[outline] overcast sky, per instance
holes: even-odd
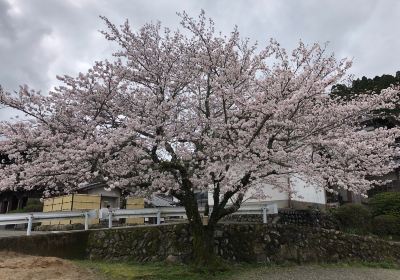
[[[73,75],[86,71],[95,60],[110,58],[115,46],[104,39],[98,30],[105,28],[98,16],[102,14],[118,25],[128,18],[133,28],[137,28],[147,22],[159,20],[167,27],[177,28],[179,20],[175,13],[183,10],[196,17],[203,8],[207,15],[213,18],[218,30],[227,33],[237,24],[242,35],[262,44],[271,38],[275,38],[285,47],[289,49],[294,48],[300,39],[309,44],[316,42],[322,43],[330,41],[329,49],[339,57],[351,57],[354,62],[351,72],[357,77],[365,76],[372,77],[386,73],[393,74],[400,69],[400,0],[298,0],[254,1],[212,0],[207,1],[183,0],[141,0],[133,1],[113,0],[0,0],[0,85],[10,91],[18,88],[19,84],[27,84],[36,89],[47,91],[57,83],[55,76],[64,74]],[[11,111],[0,109],[0,119],[7,119]]]

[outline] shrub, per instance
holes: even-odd
[[[360,232],[364,232],[368,231],[370,227],[371,217],[371,213],[368,208],[362,205],[356,204],[346,204],[336,209],[333,213],[336,218],[339,222],[342,229],[351,229],[355,230],[360,233]]]
[[[25,212],[42,212],[43,208],[43,205],[41,204],[30,204],[30,205],[28,204],[25,208],[21,209]]]
[[[372,228],[371,228],[373,233],[378,235],[379,236],[396,235],[400,236],[400,217],[392,215],[381,215],[374,217],[372,221]]]
[[[27,202],[27,205],[22,209],[18,209],[8,212],[11,213],[21,213],[38,212],[42,212],[43,208],[43,204],[41,203],[39,199],[31,198],[29,198]]]
[[[400,217],[400,192],[386,192],[377,194],[376,195],[369,199],[369,205],[372,212],[373,216],[386,215],[391,215],[395,216]]]

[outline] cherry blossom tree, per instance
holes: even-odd
[[[368,176],[380,177],[396,167],[393,159],[399,152],[393,144],[399,133],[398,128],[369,130],[360,126],[360,120],[383,108],[391,108],[398,98],[399,88],[388,88],[379,95],[360,96],[348,102],[330,98],[329,88],[344,78],[351,62],[326,54],[326,48],[316,44],[308,46],[301,42],[290,54],[272,39],[263,49],[240,37],[237,27],[226,37],[215,31],[213,21],[206,18],[203,11],[197,19],[191,18],[185,13],[181,14],[181,30],[174,31],[163,29],[159,23],[145,25],[135,32],[127,22],[118,28],[106,18],[107,31],[102,32],[107,39],[120,45],[114,61],[99,61],[87,72],[75,77],[66,76],[58,77],[62,85],[45,95],[24,86],[12,94],[1,89],[0,103],[25,113],[29,118],[19,121],[8,121],[1,124],[0,153],[7,154],[12,164],[0,164],[0,190],[44,188],[45,195],[75,191],[78,185],[95,181],[106,182],[110,188],[117,187],[128,189],[135,193],[161,192],[170,194],[179,199],[185,208],[193,236],[194,260],[202,266],[214,260],[213,237],[217,221],[238,210],[248,189],[261,197],[263,188],[267,183],[287,192],[287,184],[282,184],[282,178],[297,176],[315,186],[323,187],[330,191],[340,188],[363,194],[377,181],[369,180]],[[203,225],[195,196],[196,191],[207,191],[213,194],[214,205],[210,211],[208,225]]]

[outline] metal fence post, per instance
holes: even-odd
[[[263,223],[266,224],[267,222],[267,207],[263,207],[262,209],[263,213]]]
[[[158,209],[157,216],[157,225],[160,225],[161,221],[161,213],[160,209]]]
[[[109,211],[108,216],[108,228],[112,228],[112,215],[113,215],[112,211]]]
[[[85,231],[88,230],[88,225],[89,227],[88,222],[88,212],[86,212],[84,213],[85,219]]]
[[[30,236],[31,235],[32,227],[33,220],[33,216],[32,214],[28,216],[28,221],[27,232],[27,236]]]

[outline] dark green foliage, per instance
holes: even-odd
[[[367,78],[365,76],[361,79],[357,79],[353,81],[351,87],[343,84],[339,84],[332,87],[331,96],[334,98],[338,98],[344,100],[351,100],[355,98],[359,95],[370,94],[379,94],[382,90],[387,88],[393,85],[400,85],[400,71],[398,71],[395,76],[385,74],[381,76],[377,76],[373,79]],[[375,117],[367,124],[379,127],[385,126],[388,127],[392,127],[396,126],[400,124],[397,118],[400,114],[400,104],[397,104],[394,109],[382,110],[375,112]]]
[[[43,208],[43,204],[40,201],[40,199],[33,198],[29,198],[27,202],[27,204],[23,209],[19,209],[8,212],[11,213],[23,213],[38,212],[42,212]]]
[[[369,206],[372,212],[373,216],[384,215],[391,215],[395,216],[400,217],[400,192],[383,192],[385,193],[380,193],[375,195],[371,198],[369,200]]]
[[[382,237],[389,236],[400,236],[400,193],[396,192],[384,192],[376,195],[370,198],[368,206],[356,204],[346,204],[336,209],[332,210],[332,215],[339,221],[341,229],[347,232],[357,234],[363,234],[372,233]]]
[[[400,217],[391,215],[380,215],[375,217],[374,217],[372,221],[372,226],[371,228],[373,233],[379,236],[398,235],[400,235]]]
[[[333,211],[333,214],[339,222],[342,229],[347,230],[355,230],[359,233],[367,232],[370,227],[371,216],[372,217],[370,210],[366,207],[362,205],[356,204],[346,204]]]
[[[357,95],[364,94],[379,94],[382,89],[386,89],[392,85],[400,84],[400,71],[398,71],[395,76],[385,74],[381,76],[377,76],[373,79],[367,78],[363,75],[362,79],[357,79],[353,81],[351,86],[347,86],[343,84],[339,84],[332,87],[332,91],[331,93],[333,97],[338,97],[342,99],[349,100],[354,99]]]
[[[30,198],[29,198],[27,202],[27,204],[24,208],[25,212],[42,212],[43,210],[43,205],[40,199]]]
[[[359,232],[359,227],[362,223],[366,222],[366,225],[372,224],[371,231],[381,236],[388,235],[399,235],[400,231],[396,230],[396,223],[400,223],[396,218],[400,218],[400,193],[390,192],[376,194],[369,200],[369,204],[372,216],[370,222],[364,220],[362,217],[358,223],[353,218],[362,213],[356,211],[355,213],[351,214],[352,209],[338,209],[337,216],[341,223],[343,228],[348,230],[350,229]],[[350,86],[342,84],[335,85],[332,89],[331,94],[331,98],[337,98],[341,100],[351,100],[360,95],[371,94],[380,94],[382,90],[394,85],[400,85],[400,71],[397,71],[395,76],[389,75],[376,76],[372,79],[364,77],[361,79],[354,80]],[[397,103],[394,109],[380,110],[376,110],[372,112],[368,121],[363,122],[364,125],[376,127],[386,127],[390,128],[400,126],[399,118],[400,114],[400,104]],[[400,143],[400,138],[396,140]],[[364,225],[363,229],[366,230]]]

